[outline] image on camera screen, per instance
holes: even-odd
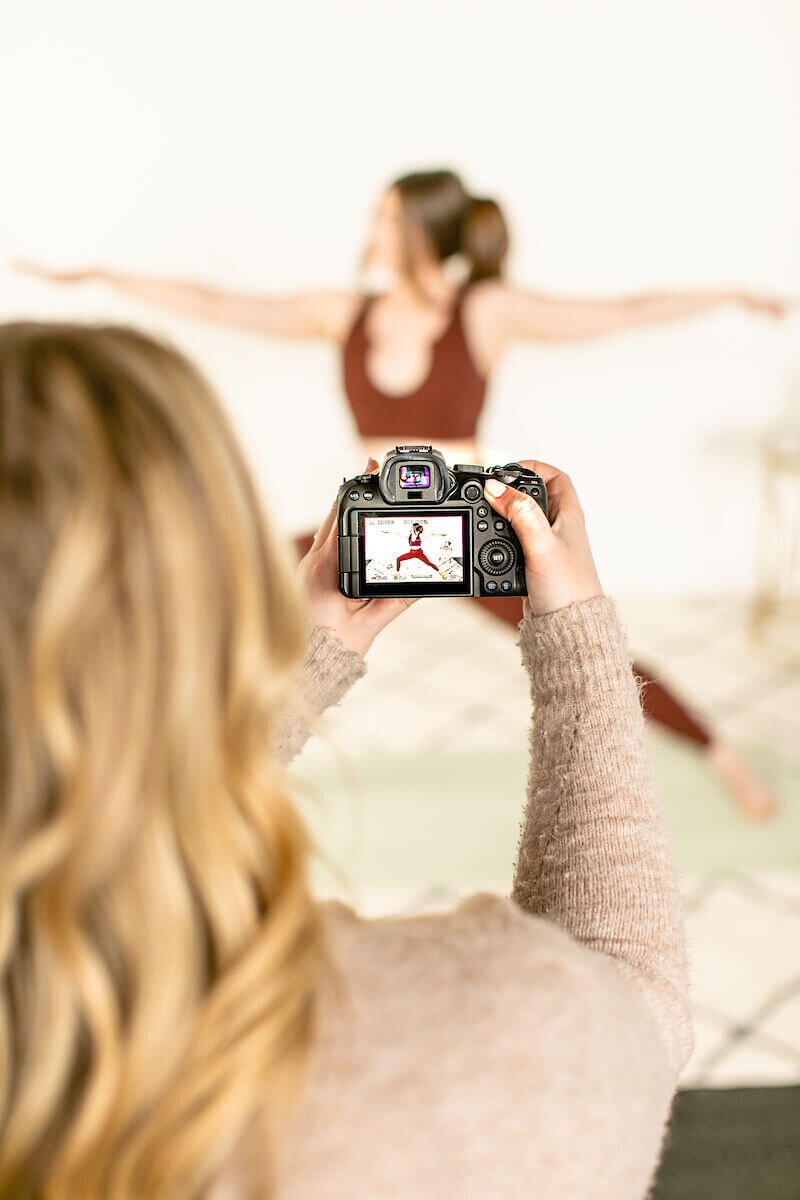
[[[464,579],[463,525],[461,516],[364,516],[364,544],[365,582],[371,584],[422,583],[461,583]]]
[[[401,465],[399,469],[399,480],[401,488],[406,489],[426,488],[430,486],[430,470],[428,466],[422,465],[410,466],[412,465]]]

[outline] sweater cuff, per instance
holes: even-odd
[[[333,630],[325,627],[314,626],[310,633],[301,671],[302,689],[305,698],[319,713],[339,702],[355,681],[366,673],[367,667],[366,661],[360,654],[345,647]]]
[[[332,630],[315,626],[310,631],[302,664],[298,677],[296,690],[277,726],[275,737],[275,751],[281,762],[288,763],[300,752],[311,733],[313,725],[324,710],[340,701],[351,685],[366,672],[366,662],[359,654],[346,648]]]
[[[557,696],[580,693],[599,688],[604,691],[612,680],[623,679],[635,690],[625,636],[612,597],[600,596],[575,603],[551,613],[534,616],[526,599],[524,603],[524,615],[519,627],[522,659],[531,679],[531,693],[535,702],[542,702]]]

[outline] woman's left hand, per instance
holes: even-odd
[[[312,547],[298,565],[298,576],[306,590],[312,624],[331,629],[347,648],[363,656],[381,630],[414,603],[416,598],[400,598],[386,597],[366,599],[352,599],[340,594],[338,583],[337,514],[335,501],[314,538]],[[364,473],[371,473],[379,464],[370,457]]]
[[[767,316],[780,319],[785,318],[797,303],[788,299],[772,297],[747,293],[737,295],[736,299],[744,306]]]

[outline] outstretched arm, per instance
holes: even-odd
[[[783,317],[791,307],[788,301],[742,292],[720,290],[707,292],[648,294],[609,300],[561,299],[492,282],[476,286],[472,312],[467,311],[468,331],[478,357],[486,368],[491,366],[502,349],[510,342],[521,339],[560,340],[584,338],[642,325],[658,323],[710,310],[728,303],[737,303],[772,317]]]
[[[73,283],[88,281],[105,282],[134,297],[173,311],[277,336],[303,338],[328,338],[338,341],[343,340],[355,315],[359,299],[355,294],[323,291],[284,296],[250,295],[232,292],[186,281],[168,280],[94,268],[70,271],[55,271],[28,262],[16,262],[16,268],[54,282]]]

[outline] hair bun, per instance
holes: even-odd
[[[509,242],[507,226],[499,205],[491,198],[470,196],[468,200],[462,227],[462,252],[470,261],[472,267],[469,282],[473,283],[483,279],[499,277],[502,273],[503,264],[508,251]]]

